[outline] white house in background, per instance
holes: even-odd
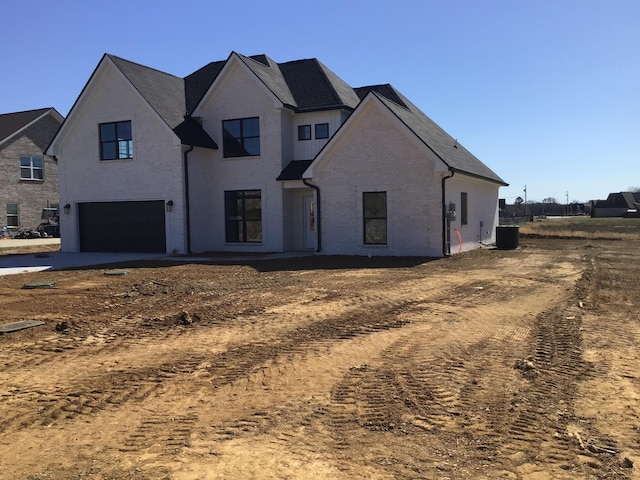
[[[234,52],[226,60],[210,63],[184,79],[107,54],[103,57],[46,152],[58,159],[63,251],[141,251],[169,253],[315,251],[320,254],[416,256],[442,256],[493,243],[498,219],[498,188],[507,184],[389,84],[352,88],[315,58],[279,63],[264,55],[248,57]]]

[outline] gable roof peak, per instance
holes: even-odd
[[[181,78],[174,75],[166,72],[153,67],[150,67],[146,65],[111,54],[105,53],[104,57],[109,58],[119,68],[129,66],[134,68],[138,68],[150,71],[156,72],[159,74],[170,76],[176,78]]]
[[[403,101],[399,93],[391,84],[387,83],[388,84],[382,84],[359,87],[354,89],[361,100],[365,98],[371,92],[377,96],[381,96],[406,109],[409,109],[408,105]]]
[[[109,54],[105,54],[122,74],[146,101],[166,123],[169,127],[174,128],[183,121],[186,110],[185,88],[183,79],[174,75]]]
[[[64,118],[52,107],[44,108],[0,114],[0,143],[15,135],[30,124],[46,114],[51,113],[60,121]]]

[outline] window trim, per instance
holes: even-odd
[[[225,243],[236,244],[261,244],[263,240],[262,190],[258,189],[249,189],[247,190],[224,190],[224,197]],[[259,200],[260,210],[259,209],[260,216],[259,220],[247,218],[246,200],[255,200]],[[257,222],[260,226],[260,240],[248,240],[247,222]],[[231,218],[230,212],[231,208],[230,202],[237,202],[241,200],[242,207],[240,212],[234,212],[238,218]]]
[[[311,131],[311,127],[310,123],[305,125],[299,125],[298,128],[298,141],[308,141],[312,140]]]
[[[131,120],[122,120],[124,121],[107,122],[99,123],[98,127],[99,133],[99,137],[100,161],[126,160],[130,160],[134,158],[133,149],[133,126]],[[103,127],[108,125],[112,125],[115,127],[114,138],[113,140],[107,140],[103,139]],[[127,123],[130,134],[127,138],[119,138],[118,131],[118,125]],[[115,157],[111,158],[105,158],[105,147],[107,144],[111,145],[112,143],[115,148]],[[123,151],[123,146],[127,147]]]
[[[460,197],[460,225],[468,225],[468,192],[461,192]]]
[[[42,156],[20,155],[20,181],[31,181],[44,182],[44,159]],[[30,177],[24,177],[22,174],[23,169],[29,169]],[[33,162],[35,160],[39,160],[43,166],[40,167],[34,167]],[[39,171],[41,172],[41,178],[34,177],[34,172]],[[29,159],[29,165],[23,165],[23,159]]]
[[[315,140],[316,139],[325,139],[329,138],[329,123],[325,122],[326,123],[316,123],[314,127]],[[326,127],[326,135],[327,136],[323,135],[322,136],[318,134],[318,127]]]
[[[261,156],[261,149],[260,116],[252,116],[254,117],[235,118],[222,120],[223,150],[223,158],[232,158],[253,157]],[[228,130],[225,128],[225,124],[229,122],[237,122],[240,121],[240,137],[235,137],[229,132],[233,139],[239,142],[244,152],[240,154],[235,154],[229,151],[230,149],[227,144],[227,134]],[[244,133],[245,128],[244,123],[250,120],[256,120],[258,135],[256,136],[245,136]],[[245,147],[245,140],[250,139],[257,139],[258,141],[258,152],[253,154],[248,152]]]
[[[388,200],[387,191],[367,191],[362,193],[362,203],[363,237],[363,245],[372,246],[378,245],[383,246],[388,245]],[[367,203],[366,199],[368,195],[372,195],[374,194],[378,195],[380,194],[384,194],[384,216],[367,216]],[[384,241],[368,241],[367,228],[368,221],[372,220],[384,220]]]

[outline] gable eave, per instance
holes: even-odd
[[[57,152],[57,144],[64,135],[73,121],[75,117],[77,110],[79,110],[88,91],[93,86],[100,71],[105,68],[104,65],[107,60],[108,55],[105,53],[94,69],[69,111],[58,131],[51,141],[45,152],[48,155],[56,156]]]
[[[372,92],[363,98],[350,115],[318,153],[311,164],[303,174],[303,178],[313,178],[317,168],[321,165],[334,147],[345,134],[352,124],[362,115],[366,115],[366,107],[370,105],[377,109],[406,133],[418,147],[425,149],[427,153],[432,155],[444,165],[444,169],[449,169],[449,165],[403,122],[392,111],[387,108],[377,95]]]
[[[15,138],[32,126],[50,114],[57,120],[61,123],[64,121],[64,117],[53,107],[49,107],[45,109],[37,109],[39,110],[43,110],[41,114],[31,120],[14,131],[10,134],[0,140],[0,146],[8,142],[12,139]]]
[[[105,53],[87,81],[56,134],[45,151],[45,154],[53,156],[57,155],[57,145],[71,125],[82,108],[85,98],[89,95],[91,90],[98,85],[100,81],[100,77],[107,68],[113,68],[140,98],[147,104],[149,108],[161,121],[176,139],[179,140],[172,128],[135,86],[113,60],[111,55]]]
[[[286,108],[297,111],[297,105],[282,100],[247,64],[241,55],[233,50],[226,61],[224,66],[218,74],[205,93],[200,99],[193,109],[193,116],[200,116],[200,107],[212,96],[214,91],[218,89],[220,85],[229,74],[234,65],[238,66],[246,73],[256,80],[257,82],[272,98],[281,108]]]
[[[509,185],[486,165],[460,144],[437,124],[423,113],[401,94],[393,89],[400,99],[404,98],[403,105],[397,104],[392,100],[372,91],[366,96],[375,95],[386,109],[414,135],[417,140],[421,143],[445,165],[449,171],[456,172],[497,184],[505,186]],[[440,136],[446,137],[451,143],[449,148],[457,149],[451,155],[440,151],[443,147],[441,137],[439,149],[430,143],[434,141],[437,145],[438,139],[426,138],[404,120],[393,108],[409,113],[415,124],[416,120],[419,126],[424,127],[423,122],[428,122],[432,131],[440,132]],[[460,163],[466,164],[466,168],[460,168]],[[457,157],[452,159],[452,155]]]

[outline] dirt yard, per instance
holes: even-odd
[[[441,260],[324,258],[208,264],[200,263],[140,264],[0,277],[1,323],[40,319],[44,325],[0,336],[0,477],[6,479],[51,480],[108,479],[526,479],[640,479],[640,241],[522,239],[518,251],[483,250]],[[56,282],[51,288],[21,288],[39,282]]]

